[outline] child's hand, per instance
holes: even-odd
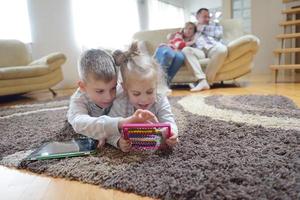
[[[147,110],[137,109],[139,110],[136,110],[134,114],[132,116],[132,120],[136,122],[133,123],[146,123],[144,122],[153,123],[158,123],[158,120],[155,115],[151,112]]]
[[[172,136],[166,139],[166,141],[165,141],[168,146],[172,148],[173,147],[177,144],[179,140],[178,139],[178,134],[172,133]]]
[[[126,140],[122,137],[121,137],[118,142],[118,145],[120,149],[124,152],[129,152],[131,148],[131,142],[128,140]]]
[[[98,143],[97,148],[100,149],[104,147],[106,141],[104,140],[98,140]]]
[[[147,110],[145,110],[139,109],[135,111],[135,113],[131,116],[122,120],[119,127],[121,128],[122,125],[128,123],[158,123],[158,121],[155,115],[151,112]]]
[[[124,124],[139,123],[158,123],[158,120],[155,115],[151,112],[147,110],[145,110],[139,109],[135,111],[135,112],[132,116],[125,118],[121,118],[123,119],[119,120],[118,125],[120,132]]]

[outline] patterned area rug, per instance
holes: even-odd
[[[173,151],[150,153],[135,153],[125,154],[108,146],[104,150],[93,156],[30,162],[23,162],[23,158],[44,142],[56,140],[63,141],[77,136],[65,119],[68,101],[64,100],[38,104],[16,106],[0,110],[0,165],[22,168],[38,173],[75,180],[147,196],[165,199],[300,199],[300,109],[290,100],[281,96],[257,96],[253,95],[241,96],[198,96],[171,97],[170,101],[180,130],[180,143]]]

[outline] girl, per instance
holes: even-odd
[[[158,62],[164,69],[168,76],[167,80],[168,84],[169,84],[177,72],[184,62],[185,55],[180,51],[185,47],[188,46],[193,46],[195,42],[195,34],[197,30],[197,28],[195,24],[191,22],[187,22],[184,27],[180,32],[172,33],[168,35],[168,44],[162,44],[156,51],[154,56]]]
[[[114,52],[115,63],[120,66],[122,81],[123,93],[118,96],[114,102],[109,114],[112,117],[118,116],[119,117],[124,117],[132,115],[137,109],[148,110],[152,112],[158,119],[154,122],[166,123],[170,123],[171,127],[172,136],[166,139],[166,144],[171,147],[176,146],[178,131],[171,109],[169,102],[166,96],[164,95],[168,88],[164,82],[163,76],[163,72],[151,57],[139,54],[137,47],[137,43],[133,43],[127,52],[123,52],[118,50]],[[120,140],[120,134],[112,139],[112,143],[119,141],[120,142],[119,146],[126,147],[120,149],[125,152],[130,151],[131,145],[127,140]]]

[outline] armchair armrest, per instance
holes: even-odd
[[[39,59],[34,61],[29,64],[30,66],[35,65],[50,65],[58,61],[62,61],[63,64],[66,60],[66,56],[62,53],[56,52],[57,53],[52,53]]]

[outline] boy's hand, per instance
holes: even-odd
[[[103,148],[105,144],[105,139],[104,141],[102,140],[98,140],[97,148],[99,149]]]
[[[131,142],[128,140],[126,140],[122,137],[121,137],[118,142],[118,145],[120,149],[124,152],[129,152],[131,148]]]

